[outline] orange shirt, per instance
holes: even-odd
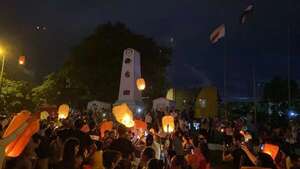
[[[187,161],[189,165],[190,165],[192,169],[206,169],[207,163],[205,158],[201,152],[199,151],[201,150],[195,149],[193,154],[190,154],[186,156]]]

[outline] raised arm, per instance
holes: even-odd
[[[250,151],[246,145],[241,145],[241,148],[246,154],[252,163],[256,166],[257,166],[258,161],[255,155],[254,154],[253,155],[251,151],[250,153]]]

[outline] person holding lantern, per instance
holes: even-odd
[[[153,135],[149,134],[148,134],[146,138],[146,145],[147,147],[151,147],[155,152],[155,157],[156,159],[160,159],[161,152],[160,145],[160,144],[155,141]]]
[[[135,147],[133,146],[132,142],[128,139],[127,130],[125,126],[121,125],[120,125],[118,129],[118,132],[119,136],[115,141],[114,139],[109,147],[109,149],[114,150],[121,152],[122,156],[122,160],[119,164],[130,168],[130,160],[131,162],[134,158]]]

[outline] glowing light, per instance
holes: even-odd
[[[116,106],[113,107],[113,114],[118,122],[126,126],[127,127],[132,127],[134,126],[133,115],[132,111],[130,109],[126,103],[123,103],[123,104]]]
[[[58,113],[58,118],[61,119],[66,119],[68,117],[70,109],[68,105],[67,104],[63,104],[59,106]]]
[[[4,54],[4,49],[0,47],[0,55]]]
[[[24,65],[25,63],[25,61],[26,57],[24,56],[20,56],[18,62],[19,60],[19,62],[20,65]]]
[[[134,126],[134,121],[131,119],[133,118],[128,115],[125,115],[122,120],[122,124],[123,124],[127,127],[129,128]]]
[[[143,90],[146,88],[146,84],[144,79],[142,78],[140,78],[136,80],[136,83],[138,90],[142,91]]]
[[[269,144],[265,144],[263,147],[263,153],[267,154],[271,156],[274,161],[279,151],[279,147],[276,145]]]
[[[172,116],[164,116],[162,119],[162,124],[164,132],[169,133],[173,132],[175,130],[174,117]]]
[[[142,111],[141,107],[140,109],[139,107],[137,110],[138,113],[141,113]]]
[[[288,112],[288,114],[289,118],[293,118],[297,116],[298,114],[295,112],[291,110],[291,111]]]

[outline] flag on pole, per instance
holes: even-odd
[[[225,37],[226,32],[225,29],[225,24],[222,24],[213,31],[210,36],[210,41],[213,45],[214,44],[220,40],[221,38]]]
[[[253,13],[254,9],[254,5],[252,4],[248,6],[246,7],[248,8],[245,8],[241,16],[240,21],[241,24],[245,24],[249,16]]]

